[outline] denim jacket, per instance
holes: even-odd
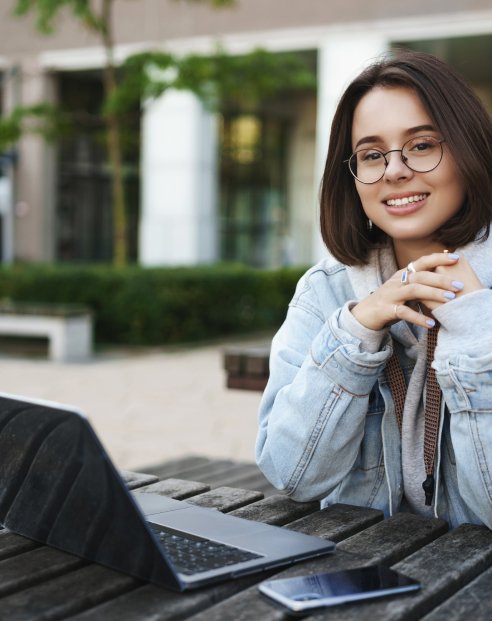
[[[285,321],[272,342],[269,381],[261,401],[256,452],[258,465],[274,486],[300,501],[320,499],[323,507],[338,502],[378,508],[388,515],[400,510],[403,497],[400,432],[395,417],[393,399],[383,369],[394,348],[389,331],[385,331],[379,349],[374,352],[364,350],[359,339],[342,327],[341,314],[348,311],[348,302],[358,299],[349,277],[350,269],[329,257],[309,270],[299,282]],[[484,289],[461,296],[437,309],[434,314],[441,324],[433,365],[443,394],[443,405],[436,460],[436,490],[433,501],[434,514],[447,520],[453,527],[465,522],[482,523],[492,529],[492,291]],[[492,287],[492,244],[487,242],[464,248],[464,253],[484,285]]]

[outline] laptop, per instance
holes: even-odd
[[[69,406],[0,393],[0,523],[13,532],[172,590],[182,591],[291,563],[331,552],[336,548],[333,542],[282,528],[240,518],[153,493],[129,492],[83,412]]]

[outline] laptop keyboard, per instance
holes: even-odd
[[[257,554],[239,548],[178,531],[149,522],[149,526],[170,557],[176,570],[184,575],[191,575],[196,573],[215,569],[262,557]]]

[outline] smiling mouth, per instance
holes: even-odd
[[[394,199],[390,199],[384,202],[387,206],[403,206],[424,200],[429,194],[416,194],[416,195],[399,198]]]

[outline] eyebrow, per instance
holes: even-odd
[[[428,131],[435,132],[436,130],[434,126],[429,124],[425,124],[409,128],[402,133],[409,136],[416,133],[423,131]],[[356,144],[354,150],[363,144],[378,142],[383,142],[382,137],[377,135],[372,135],[361,138]]]

